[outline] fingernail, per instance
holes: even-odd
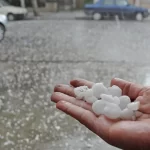
[[[56,85],[54,89],[54,92],[58,90],[58,89],[62,87],[62,85],[58,84],[60,85]]]
[[[66,104],[65,105],[69,104],[69,103],[63,100],[59,102],[62,104]]]
[[[113,79],[123,81],[123,79],[119,78],[115,78]]]
[[[62,87],[62,85],[60,84],[56,86],[57,88]]]
[[[61,100],[63,101],[59,101],[62,103],[66,103],[68,102]]]
[[[66,108],[67,106],[68,108],[68,103],[65,101],[61,101],[57,103],[56,107],[59,109],[61,109],[61,110]]]

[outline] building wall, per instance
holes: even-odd
[[[84,0],[76,0],[76,8],[78,9],[82,9],[84,5]]]
[[[57,3],[59,7],[59,10],[72,10],[73,8],[73,0],[58,0]]]
[[[129,0],[127,1],[131,4],[135,4],[134,3],[135,0]]]
[[[139,5],[146,8],[150,8],[150,0],[139,0]],[[136,0],[128,0],[130,4],[136,4]]]
[[[48,0],[38,0],[42,3],[42,2],[46,2],[44,7],[39,8],[40,11],[44,11],[55,12],[63,10],[69,10],[67,11],[74,9],[82,9],[84,5],[84,1],[86,0],[64,0],[66,2],[66,5],[60,7],[59,4],[59,2],[57,1],[64,1],[62,0],[54,0],[56,1],[52,3],[47,3],[46,1]],[[150,0],[139,0],[140,2],[140,6],[147,8],[150,8]],[[135,4],[136,2],[136,0],[128,0],[130,4]]]
[[[141,6],[146,8],[150,8],[150,0],[141,0],[140,3]]]

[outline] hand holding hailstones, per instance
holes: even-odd
[[[112,119],[134,120],[136,119],[136,115],[135,115],[138,110],[140,106],[140,102],[131,102],[130,98],[127,96],[122,96],[122,91],[118,86],[114,86],[106,88],[103,84],[104,83],[95,83],[91,89],[90,89],[86,86],[81,86],[74,89],[74,93],[75,93],[77,99],[80,99],[85,101],[88,103],[92,104],[92,108],[93,112],[97,115],[104,115],[109,118]]]

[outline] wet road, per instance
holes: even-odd
[[[146,85],[150,84],[150,50],[150,42],[150,21],[147,21],[140,23],[133,21],[124,21],[120,22],[112,21],[104,21],[100,22],[80,20],[45,20],[41,21],[33,21],[13,22],[8,25],[8,31],[5,39],[0,45],[0,100],[4,103],[0,105],[1,116],[0,114],[0,149],[7,150],[81,150],[87,149],[92,150],[115,150],[117,149],[108,145],[89,131],[83,126],[81,126],[78,122],[56,110],[55,106],[49,99],[55,85],[59,83],[69,83],[69,80],[76,77],[85,78],[96,82],[101,81],[105,83],[108,86],[112,77],[118,77]]]

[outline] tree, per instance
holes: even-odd
[[[135,0],[135,4],[136,6],[140,6],[140,0]]]
[[[32,0],[32,4],[34,16],[39,16],[38,7],[37,0]]]
[[[25,0],[20,0],[21,7],[25,7],[23,8],[27,7],[25,5]]]

